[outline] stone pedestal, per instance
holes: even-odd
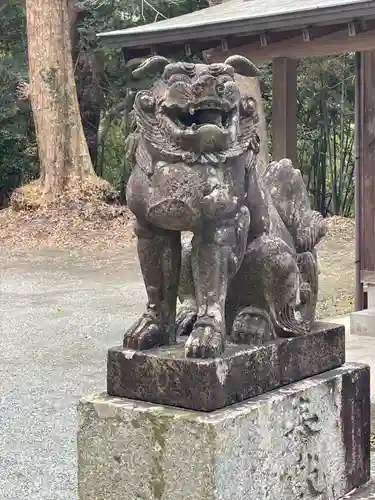
[[[350,331],[352,335],[364,336],[375,338],[375,308],[370,308],[351,313],[350,318]]]
[[[213,411],[251,398],[279,387],[341,366],[345,361],[345,331],[343,326],[318,322],[311,333],[304,336],[291,338],[282,338],[257,346],[232,344],[229,338],[223,356],[217,359],[206,359],[186,358],[184,346],[185,339],[174,345],[142,351],[136,351],[119,347],[110,349],[108,353],[107,388],[108,395],[202,411]]]
[[[371,309],[375,308],[375,284],[373,283],[368,283],[367,286],[367,304],[369,309]]]
[[[336,500],[369,479],[370,427],[369,368],[363,365],[347,364],[341,367],[210,413],[180,409],[99,394],[82,400],[79,406],[79,426],[78,441],[79,463],[79,500]]]

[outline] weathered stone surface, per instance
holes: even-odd
[[[370,428],[369,395],[369,368],[365,365],[347,364],[339,368],[215,412],[204,413],[133,401],[100,394],[83,399],[79,406],[78,462],[79,500],[85,500],[311,500],[335,500],[369,480]]]
[[[369,309],[371,309],[375,308],[375,284],[373,283],[367,283],[367,305]]]
[[[375,308],[369,308],[351,313],[350,318],[350,331],[352,335],[366,336],[371,337],[375,337]]]
[[[155,55],[142,62],[132,75],[139,77],[154,73],[161,76],[149,89],[138,92],[134,99],[132,132],[128,137],[128,157],[132,170],[127,187],[127,205],[135,215],[138,254],[148,298],[146,310],[124,335],[123,346],[142,350],[175,343],[177,332],[186,334],[185,352],[187,357],[204,358],[220,357],[225,349],[226,333],[263,340],[258,328],[261,321],[263,333],[284,337],[304,334],[310,331],[314,322],[318,291],[318,270],[316,246],[328,229],[323,215],[311,209],[309,196],[300,171],[287,158],[272,162],[264,169],[257,167],[262,146],[257,132],[260,119],[257,98],[245,87],[242,78],[259,76],[257,68],[243,56],[233,54],[222,63],[212,64],[173,62],[162,56]],[[184,239],[181,246],[181,232],[193,234],[191,241]],[[177,294],[183,305],[176,319]]]
[[[276,388],[340,366],[345,362],[345,342],[344,327],[340,325],[317,323],[313,332],[301,337],[277,340],[261,346],[253,347],[228,343],[227,348],[222,358],[201,360],[193,358],[185,358],[183,344],[146,351],[137,351],[121,348],[110,349],[108,355],[107,391],[109,395],[203,411],[212,411],[245,400]]]

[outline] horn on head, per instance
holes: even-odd
[[[229,57],[225,60],[225,64],[232,66],[236,73],[244,76],[251,77],[256,77],[260,75],[259,69],[250,61],[246,57],[239,55],[234,55]]]
[[[156,55],[148,58],[139,65],[132,73],[133,77],[138,78],[142,78],[145,74],[150,73],[162,73],[164,69],[170,62],[166,57]]]

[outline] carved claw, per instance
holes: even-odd
[[[125,333],[123,345],[126,348],[137,350],[145,350],[164,345],[168,345],[172,343],[171,337],[163,326],[159,324],[157,318],[147,313],[146,313]]]
[[[220,328],[212,322],[211,317],[207,321],[202,319],[197,322],[185,345],[185,353],[186,357],[205,358],[212,358],[219,357],[224,351],[224,344],[223,335]]]
[[[176,320],[177,336],[186,336],[190,335],[197,318],[197,314],[196,309],[190,308],[181,308],[177,314]]]

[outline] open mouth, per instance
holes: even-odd
[[[199,105],[182,107],[178,106],[162,106],[160,118],[173,141],[183,150],[198,153],[213,153],[226,150],[236,141],[238,133],[238,124],[239,112],[236,106],[232,108],[213,102],[206,102]]]
[[[216,108],[191,108],[187,110],[175,107],[173,108],[164,108],[164,113],[166,117],[174,123],[174,125],[183,130],[189,129],[192,131],[196,130],[205,125],[214,125],[222,129],[226,129],[230,128],[233,122],[233,118],[235,113],[235,109],[228,111]]]

